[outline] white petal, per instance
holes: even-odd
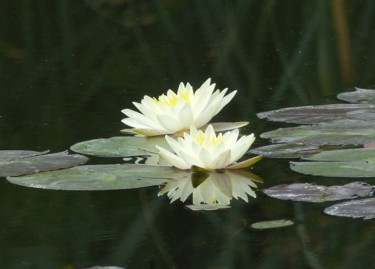
[[[231,152],[229,149],[218,156],[214,159],[213,159],[211,163],[212,169],[220,169],[225,168],[230,164],[231,156]]]
[[[232,156],[231,163],[235,162],[243,156],[249,149],[253,142],[254,142],[255,138],[253,134],[250,135],[241,137],[232,147]]]
[[[193,121],[193,112],[191,108],[190,104],[186,103],[182,108],[179,113],[179,119],[182,124],[188,128],[192,125]]]
[[[167,162],[176,167],[183,170],[190,169],[191,166],[178,156],[163,148],[156,145],[156,147],[159,151],[160,156],[164,158]]]
[[[130,118],[131,118],[139,122],[139,124],[150,127],[151,128],[155,128],[160,129],[161,126],[157,123],[148,118],[144,115],[140,113],[130,109],[125,109],[121,111]]]
[[[237,92],[238,91],[234,91],[230,93],[222,99],[221,103],[215,115],[221,111],[233,98]]]
[[[181,122],[177,119],[172,116],[167,114],[160,114],[162,115],[157,115],[157,118],[161,126],[167,130],[168,130],[168,133],[171,134],[176,133],[176,132],[181,130],[185,128],[184,127]]]

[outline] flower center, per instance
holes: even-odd
[[[163,94],[162,95],[157,98],[159,99],[154,98],[155,103],[162,102],[168,105],[168,106],[172,106],[176,105],[179,100],[183,99],[186,103],[190,103],[190,99],[187,90],[180,90],[177,94],[170,90],[167,93],[167,95]]]
[[[212,145],[216,145],[220,143],[222,140],[222,133],[218,133],[220,134],[217,136],[214,134],[212,135],[206,134],[201,131],[199,131],[193,138],[199,145],[203,145],[206,140],[208,140],[210,141]]]

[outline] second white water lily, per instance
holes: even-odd
[[[207,79],[194,93],[192,86],[188,83],[185,85],[181,82],[176,93],[171,90],[157,98],[146,96],[142,99],[141,103],[132,102],[140,112],[129,109],[121,110],[128,118],[123,119],[122,122],[129,126],[133,127],[134,132],[148,136],[152,136],[166,134],[174,134],[180,132],[189,130],[191,126],[199,128],[207,124],[215,115],[221,111],[224,106],[230,102],[236,93],[236,90],[226,95],[227,89],[221,91],[215,88],[215,84],[211,84],[211,80]]]
[[[239,137],[239,130],[237,129],[223,133],[216,134],[212,126],[210,124],[205,131],[198,130],[194,127],[191,127],[190,133],[184,133],[184,137],[178,137],[177,140],[167,135],[166,139],[173,152],[169,151],[162,147],[157,146],[160,155],[171,165],[183,170],[191,169],[192,166],[196,166],[207,170],[224,169],[222,168],[235,169],[242,168],[250,166],[260,160],[263,157],[259,156],[237,163],[237,162],[249,149],[255,139],[254,135],[252,134],[245,136]]]

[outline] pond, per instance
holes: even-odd
[[[257,118],[257,113],[289,107],[344,103],[336,98],[337,94],[360,88],[374,89],[375,42],[375,3],[371,1],[189,1],[143,1],[112,0],[60,1],[5,1],[0,4],[2,12],[0,27],[0,149],[64,152],[77,142],[125,135],[119,131],[127,127],[121,121],[125,116],[120,111],[125,108],[135,109],[132,102],[139,102],[144,95],[158,96],[170,89],[176,90],[180,82],[189,83],[196,88],[209,78],[221,89],[237,90],[236,96],[213,120],[217,122],[250,121],[249,125],[240,130],[244,133],[255,133],[256,139],[253,148],[271,144],[270,140],[259,136],[264,132],[297,125]],[[184,202],[177,200],[172,203],[166,195],[157,196],[162,186],[152,186],[132,189],[91,191],[39,189],[13,184],[4,177],[0,181],[0,267],[10,269],[52,268],[67,269],[104,268],[368,268],[374,265],[375,227],[371,219],[332,216],[324,213],[324,209],[338,202],[327,201],[320,203],[282,200],[270,197],[262,191],[281,184],[310,183],[326,186],[341,185],[359,181],[374,185],[374,178],[332,177],[314,176],[293,171],[289,165],[291,158],[265,158],[248,169],[262,182],[256,182],[255,198],[248,194],[248,203],[240,198],[231,200],[230,207],[217,210],[191,210],[191,197]],[[88,156],[90,165],[124,163],[123,158]]]

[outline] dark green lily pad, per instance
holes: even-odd
[[[329,145],[362,145],[373,142],[375,139],[375,121],[373,122],[354,120],[342,120],[340,121],[336,121],[329,123],[323,123],[315,125],[308,125],[286,128],[282,128],[261,134],[262,139],[263,138],[271,139],[275,143],[303,144],[316,146]]]
[[[284,200],[288,200],[310,202],[318,203],[322,202],[339,200],[350,199],[358,197],[364,197],[373,196],[374,188],[375,187],[363,182],[353,182],[348,184],[340,186],[341,185],[333,186],[326,186],[304,183],[285,184],[276,186],[263,190],[264,193],[271,197]]]
[[[369,89],[354,88],[357,90],[351,92],[347,92],[341,93],[337,95],[338,99],[348,102],[353,103],[366,103],[375,104],[375,90]]]
[[[169,146],[164,137],[165,136],[154,137],[132,136],[120,136],[122,137],[103,138],[80,142],[72,146],[71,145],[71,150],[83,154],[96,156],[103,157],[122,157],[141,156],[155,154],[158,152],[155,145],[158,145],[169,149]]]
[[[68,152],[64,152],[49,154],[42,155],[41,156],[42,152],[25,152],[23,151],[18,153],[16,152],[8,152],[4,155],[3,159],[0,163],[0,177],[11,176],[17,176],[36,173],[53,170],[67,168],[79,165],[85,163],[88,159],[87,157],[77,154],[68,154]],[[20,156],[22,157],[15,158],[15,156]]]
[[[356,218],[371,219],[375,218],[375,198],[368,198],[366,199],[354,200],[333,205],[325,209],[324,212],[329,215],[347,217]]]
[[[281,109],[258,113],[257,116],[261,119],[267,119],[271,121],[283,122],[301,124],[318,124],[318,123],[335,121],[345,119],[357,118],[361,118],[362,113],[366,119],[366,114],[371,112],[375,114],[375,106],[371,104],[331,104],[327,105],[306,106],[285,108]]]
[[[7,180],[12,183],[28,187],[45,189],[60,190],[105,190],[128,189],[145,187],[164,184],[170,179],[190,178],[191,173],[170,167],[147,165],[125,164],[116,164],[112,165],[87,165],[74,167],[69,169],[53,171],[18,177],[8,177]]]
[[[301,144],[272,144],[274,145],[269,145],[256,148],[250,150],[250,153],[270,158],[298,158],[304,156],[308,156],[317,152],[319,148],[318,146],[307,145]]]
[[[265,221],[253,223],[250,227],[254,229],[260,230],[267,229],[280,228],[290,226],[294,224],[294,222],[290,220],[283,219],[279,220]]]

